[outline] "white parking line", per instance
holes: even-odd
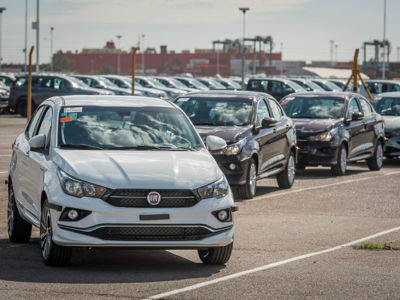
[[[225,276],[196,284],[179,289],[177,289],[167,292],[148,297],[147,299],[159,299],[168,297],[197,289],[237,278],[254,273],[278,267],[287,264],[301,260],[320,255],[328,253],[342,249],[346,247],[353,246],[357,244],[368,240],[400,230],[400,227],[395,227],[366,237],[343,244],[327,249],[319,251],[306,254],[299,256],[276,262],[268,264],[255,268],[235,273]]]

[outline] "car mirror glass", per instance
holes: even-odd
[[[208,150],[211,151],[216,151],[225,149],[227,146],[227,144],[225,140],[219,137],[210,135],[206,139],[206,145]]]
[[[29,141],[30,150],[36,152],[34,151],[39,152],[45,149],[46,142],[46,138],[45,134],[40,134],[31,138]]]

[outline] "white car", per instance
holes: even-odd
[[[234,229],[232,213],[235,209],[231,190],[225,177],[185,114],[172,103],[156,98],[108,96],[70,96],[49,98],[39,106],[24,132],[18,136],[14,144],[8,179],[8,232],[10,241],[18,243],[30,242],[32,224],[40,229],[40,242],[42,259],[46,265],[66,265],[69,261],[73,247],[130,247],[171,249],[178,248],[197,249],[201,260],[206,264],[224,264],[229,260],[232,250]],[[214,150],[226,147],[226,143],[218,137],[210,137],[206,142],[208,148]]]

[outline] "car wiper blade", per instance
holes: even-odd
[[[140,145],[138,146],[134,146],[120,147],[116,147],[112,149],[119,150],[162,150],[181,151],[185,151],[192,150],[192,148],[175,147],[167,146],[160,146],[144,145]]]
[[[200,125],[211,126],[215,126],[219,125],[217,123],[209,122],[197,122],[193,124],[196,125]]]
[[[99,150],[103,150],[105,149],[97,146],[96,146],[85,144],[63,144],[60,146],[64,148],[81,149]]]

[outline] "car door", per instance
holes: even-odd
[[[26,175],[28,178],[27,187],[26,189],[29,196],[33,201],[33,212],[35,216],[39,219],[40,215],[41,198],[41,194],[43,190],[44,173],[48,167],[49,162],[47,160],[48,152],[48,148],[50,144],[50,135],[52,128],[53,112],[53,108],[50,106],[45,106],[40,122],[37,128],[36,135],[43,134],[46,136],[46,150],[42,152],[38,152],[30,151],[27,158],[27,170]]]
[[[290,126],[288,118],[285,118],[282,109],[278,103],[273,99],[268,99],[268,104],[271,116],[277,121],[276,125],[271,129],[273,129],[271,141],[271,145],[273,156],[271,159],[271,167],[281,164],[285,158],[288,152],[288,148],[287,133],[290,128]]]
[[[262,120],[267,117],[271,118],[266,100],[267,99],[260,98],[257,103],[256,108],[256,117],[255,124],[256,130],[255,139],[259,146],[259,164],[258,171],[259,175],[269,170],[271,164],[271,160],[274,155],[273,152],[272,142],[273,136],[273,128],[262,128]]]
[[[358,99],[362,112],[364,115],[363,123],[364,125],[363,142],[363,146],[367,152],[372,153],[374,152],[374,148],[376,137],[375,131],[375,127],[378,122],[378,120],[375,114],[371,105],[365,98],[361,97]]]
[[[13,179],[14,183],[13,185],[16,198],[22,205],[23,208],[31,214],[35,214],[34,204],[34,200],[31,196],[29,192],[30,187],[29,168],[29,153],[30,155],[29,139],[36,135],[37,130],[44,108],[42,105],[36,111],[28,125],[26,130],[24,134],[21,138],[17,139],[14,150],[12,158],[12,163],[15,167]]]
[[[346,128],[348,131],[350,136],[349,143],[349,149],[348,158],[354,157],[362,153],[364,136],[365,130],[363,120],[352,120],[352,114],[354,113],[361,112],[357,99],[354,97],[349,101],[346,116],[347,123]]]

